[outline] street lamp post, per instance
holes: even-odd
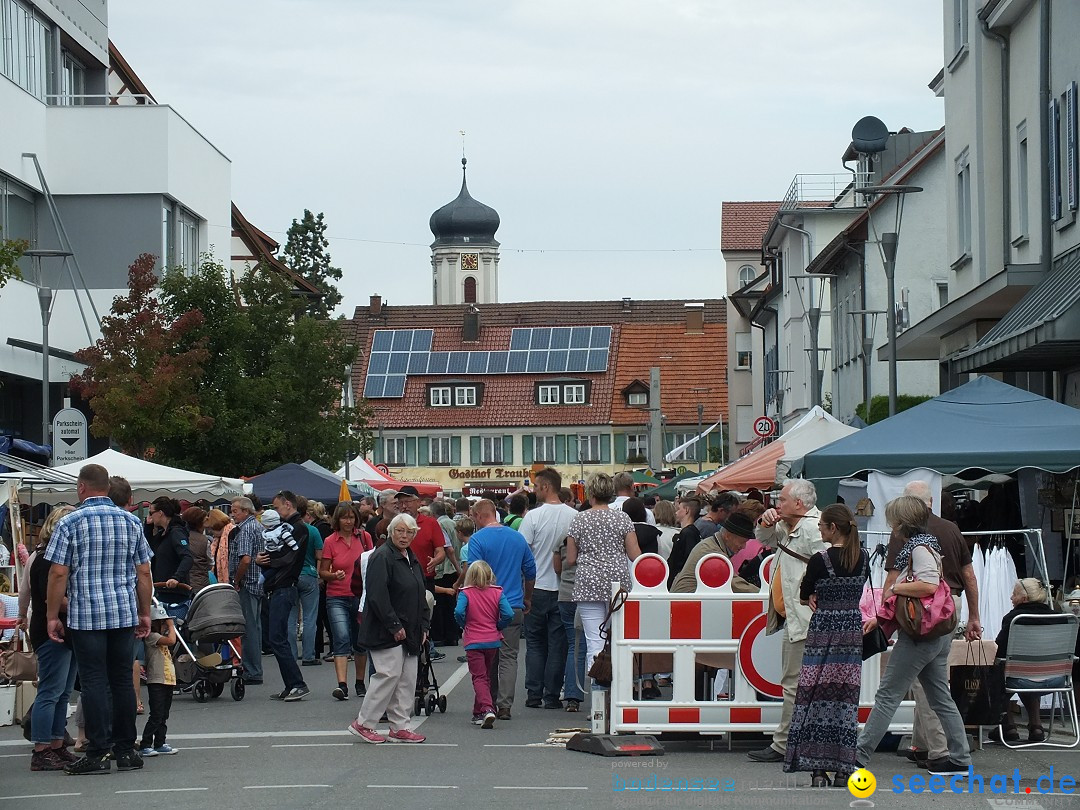
[[[697,457],[699,474],[703,471],[703,460],[701,454],[701,449],[702,441],[701,436],[703,428],[703,419],[704,405],[699,402],[697,406],[698,424],[698,429],[697,434],[699,438],[695,443],[695,454]]]
[[[23,255],[31,257],[35,268],[36,285],[42,325],[42,445],[50,445],[50,385],[49,362],[49,327],[52,305],[54,298],[53,289],[45,284],[41,263],[42,258],[59,258],[64,259],[73,255],[70,251],[50,249],[29,249]]]
[[[878,316],[886,313],[880,310],[852,310],[848,313],[852,316],[855,326],[858,330],[858,316],[863,316],[863,324],[861,345],[864,368],[864,392],[866,423],[870,424],[870,413],[872,397],[871,378],[871,361]]]

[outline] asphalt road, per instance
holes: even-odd
[[[448,657],[435,668],[448,699],[448,712],[413,720],[429,741],[421,745],[367,745],[345,732],[359,705],[355,698],[343,703],[332,700],[333,674],[331,665],[303,669],[313,694],[301,702],[285,704],[268,699],[278,685],[273,657],[265,657],[266,686],[251,687],[239,704],[227,696],[198,705],[189,694],[174,697],[168,740],[181,751],[175,756],[149,759],[141,771],[82,777],[29,771],[29,749],[17,726],[0,728],[0,808],[191,808],[392,806],[396,808],[473,807],[586,807],[595,808],[698,807],[855,807],[847,790],[809,788],[809,774],[785,775],[779,765],[750,763],[744,752],[762,746],[766,739],[734,741],[729,752],[727,741],[666,743],[664,757],[609,759],[565,750],[545,743],[553,729],[587,725],[587,715],[524,707],[524,688],[519,684],[513,718],[488,731],[470,725],[472,690],[465,666],[455,660],[461,648],[447,648]],[[876,807],[924,808],[928,801],[947,801],[949,808],[1019,807],[1031,810],[1080,807],[1077,797],[1061,793],[1061,775],[1080,776],[1080,750],[1049,753],[1014,752],[992,745],[974,753],[976,772],[986,775],[985,794],[937,795],[892,792],[895,776],[904,782],[923,773],[894,754],[879,753],[870,765],[879,787],[870,799]],[[636,783],[648,788],[654,776],[660,788],[664,779],[697,781],[714,790],[688,791],[630,790]],[[1037,780],[1053,767],[1055,795],[1039,795]],[[1008,795],[991,795],[991,775],[1008,774]],[[1020,770],[1019,795],[1014,790],[1013,769]]]

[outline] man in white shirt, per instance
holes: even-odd
[[[616,497],[609,505],[609,509],[621,511],[623,503],[629,498],[636,497],[634,489],[634,481],[632,473],[622,471],[613,476],[613,481],[616,492]],[[652,511],[647,509],[646,512],[646,522],[650,525],[656,526],[656,523]]]
[[[560,693],[564,679],[567,649],[567,637],[559,607],[559,577],[555,569],[555,559],[567,535],[569,527],[577,512],[560,500],[561,476],[554,468],[545,468],[535,475],[535,490],[538,506],[527,512],[519,527],[533,553],[536,563],[536,576],[530,612],[525,616],[524,627],[527,648],[526,653],[525,684],[527,693],[526,707],[561,709]]]

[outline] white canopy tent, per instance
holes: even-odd
[[[212,500],[239,496],[244,494],[243,482],[239,479],[226,478],[174,468],[139,459],[110,449],[82,461],[49,469],[49,473],[15,472],[0,475],[0,491],[5,483],[14,484],[24,496],[28,494],[36,499],[39,494],[42,500],[49,501],[48,495],[62,495],[57,500],[76,501],[76,479],[82,466],[92,463],[102,465],[111,475],[124,477],[131,484],[135,502],[149,501],[163,495],[190,500],[201,498]]]

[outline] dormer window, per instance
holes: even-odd
[[[451,397],[451,387],[440,387],[434,386],[429,389],[429,402],[432,407],[447,407],[452,404]]]
[[[557,405],[561,403],[560,389],[560,385],[538,385],[538,404],[543,405]]]
[[[563,386],[563,402],[568,405],[577,404],[584,404],[586,400],[585,385],[581,384],[572,384]]]
[[[457,406],[476,406],[476,386],[459,386],[454,388],[454,404]]]
[[[633,407],[643,407],[647,405],[648,395],[643,392],[632,392],[627,394],[627,405]]]

